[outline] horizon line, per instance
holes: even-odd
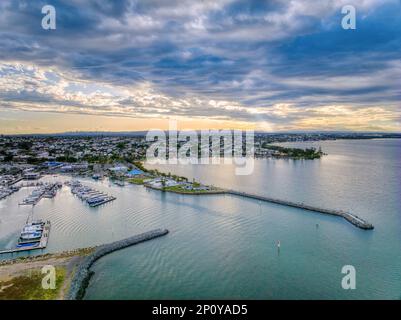
[[[364,131],[342,130],[303,130],[275,131],[253,130],[257,134],[320,134],[356,134],[397,135],[401,135],[401,131]],[[94,134],[92,135],[122,134],[145,134],[148,132],[157,129],[150,129],[148,130],[118,131],[75,131],[53,132],[29,133],[0,133],[0,136],[48,136],[77,135],[82,134],[89,135]],[[184,129],[180,130],[177,130],[177,132],[194,131],[207,131],[220,130],[218,131],[226,130],[231,131],[235,130],[244,131],[253,131],[248,129],[206,129]],[[170,130],[166,129],[161,131],[167,132]]]

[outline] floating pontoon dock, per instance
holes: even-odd
[[[116,200],[116,198],[112,196],[108,196],[110,197],[105,198],[102,201],[94,203],[95,204],[89,204],[91,208],[92,207],[96,207],[107,203],[112,201]]]
[[[47,245],[50,233],[50,228],[51,226],[50,221],[46,221],[43,230],[41,238],[39,242],[32,243],[21,246],[13,249],[9,249],[0,251],[0,254],[7,254],[20,252],[33,250],[44,249],[48,246]]]

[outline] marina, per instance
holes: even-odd
[[[0,188],[0,200],[4,199],[11,195],[20,190],[20,187],[15,186],[11,186],[9,187],[4,187]]]
[[[116,197],[108,195],[104,193],[83,185],[78,181],[73,181],[65,183],[70,186],[72,194],[76,195],[79,199],[87,203],[91,207],[97,207],[112,201],[116,200]]]
[[[231,169],[223,166],[211,167],[182,166],[181,171],[165,170],[177,175],[220,186],[226,190],[233,190],[306,204],[321,208],[344,209],[374,224],[375,232],[360,231],[339,217],[300,210],[284,205],[277,205],[240,196],[186,196],[169,192],[161,193],[128,182],[123,189],[106,178],[95,182],[90,175],[78,178],[67,175],[46,175],[36,182],[49,183],[62,181],[64,185],[53,202],[43,199],[35,207],[35,220],[51,221],[51,236],[45,249],[1,254],[0,259],[9,259],[103,245],[160,227],[169,228],[171,235],[158,242],[153,241],[106,256],[90,267],[95,273],[86,291],[84,299],[139,299],[172,297],[178,299],[187,297],[204,298],[234,298],[238,297],[279,299],[286,298],[347,298],[350,293],[340,290],[337,280],[342,266],[348,262],[359,269],[359,280],[367,290],[353,291],[353,298],[399,298],[399,288],[396,276],[400,273],[399,264],[395,264],[393,253],[400,250],[399,225],[396,213],[399,212],[398,181],[392,172],[375,170],[374,164],[383,158],[368,158],[362,171],[357,161],[375,146],[390,149],[386,157],[394,157],[400,152],[391,151],[392,141],[367,141],[364,148],[349,141],[326,142],[323,148],[331,154],[347,154],[342,160],[330,155],[318,166],[313,162],[298,163],[282,160],[255,160],[256,175],[233,180],[223,178],[230,175]],[[18,239],[31,207],[17,205],[36,188],[23,188],[0,203],[0,217],[1,249],[16,248]],[[74,179],[98,192],[115,196],[118,201],[94,209],[71,192],[69,185]],[[344,173],[367,188],[358,189],[344,183]],[[306,292],[298,293],[305,289],[304,277],[317,270],[316,277],[312,277]],[[387,283],[386,292],[377,291],[383,280]],[[322,283],[327,283],[327,291],[322,293]],[[289,279],[278,277],[284,272],[289,275]],[[353,257],[352,261],[344,260],[344,256]],[[380,189],[370,188],[376,182]],[[377,192],[386,184],[385,192]],[[117,287],[116,291],[109,291],[109,287]]]
[[[58,183],[49,183],[41,185],[39,187],[32,191],[31,195],[26,198],[20,203],[18,204],[23,205],[35,205],[43,198],[53,198],[57,195],[57,190],[61,188],[63,184],[56,182]]]
[[[26,224],[23,228],[20,235],[16,248],[4,250],[0,251],[0,254],[7,254],[25,251],[44,249],[47,247],[50,231],[51,225],[49,220],[46,221],[38,220]]]

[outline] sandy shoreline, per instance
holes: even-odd
[[[34,300],[39,299],[62,300],[66,297],[73,277],[77,267],[85,257],[93,252],[95,248],[84,248],[82,249],[72,250],[59,253],[49,254],[6,260],[0,262],[0,300],[5,299],[10,299],[14,300],[25,299]],[[42,289],[42,280],[45,275],[41,273],[42,268],[47,265],[55,266],[56,272],[56,289]]]

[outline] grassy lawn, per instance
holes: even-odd
[[[163,190],[168,191],[181,193],[192,194],[209,193],[210,193],[217,190],[191,190],[186,189],[182,186],[178,185],[179,186],[173,186],[167,187]]]
[[[42,280],[46,275],[41,273],[41,270],[31,270],[20,276],[15,277],[7,281],[0,281],[0,300],[54,300],[58,298],[62,286],[65,279],[66,271],[64,267],[56,267],[56,289],[42,289]]]
[[[129,183],[136,184],[141,185],[139,184],[144,184],[144,180],[150,179],[148,178],[131,178],[127,180]]]

